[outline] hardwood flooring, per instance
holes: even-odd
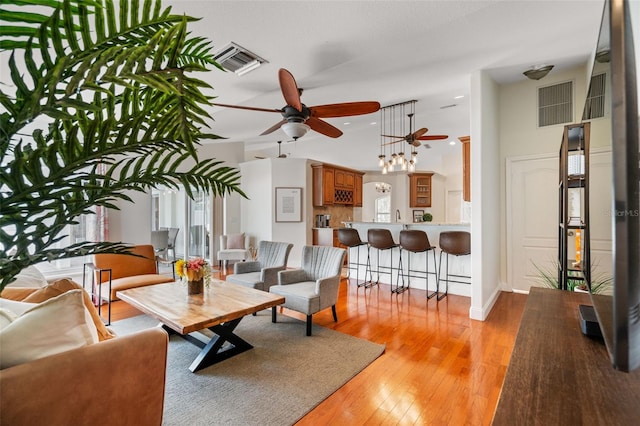
[[[334,323],[330,308],[313,316],[315,323],[348,334],[386,345],[385,353],[298,422],[298,426],[315,425],[487,425],[491,423],[526,301],[526,295],[502,292],[488,318],[483,322],[469,319],[470,298],[450,295],[441,301],[427,300],[424,291],[414,289],[399,295],[391,294],[389,285],[380,285],[370,289],[357,288],[355,281],[349,283],[343,278],[337,307],[338,323]],[[113,320],[139,315],[139,311],[123,302],[114,302],[112,306]],[[288,311],[285,313],[303,319],[300,314]],[[224,279],[224,274],[217,274],[216,278]]]

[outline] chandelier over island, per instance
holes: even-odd
[[[380,127],[380,152],[378,165],[382,168],[382,174],[397,171],[414,171],[418,153],[407,137],[412,136],[413,129],[412,128],[416,100],[413,100],[391,105],[381,108]],[[409,132],[405,132],[405,117],[408,117]],[[405,155],[406,143],[409,142],[409,153]],[[402,136],[393,136],[398,134],[409,135],[406,137]]]

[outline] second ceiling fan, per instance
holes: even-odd
[[[337,138],[343,134],[341,130],[321,119],[352,116],[374,113],[380,109],[380,102],[370,101],[339,103],[314,106],[308,107],[301,102],[300,95],[301,91],[298,87],[293,76],[288,70],[281,68],[278,73],[279,83],[286,105],[280,109],[271,109],[234,105],[215,103],[213,105],[224,107],[257,111],[280,113],[283,118],[276,124],[264,131],[261,135],[269,134],[280,128],[288,135],[295,140],[307,133],[309,129],[333,138]]]
[[[409,130],[409,134],[405,136],[383,135],[380,136],[391,138],[396,138],[397,140],[392,141],[385,143],[385,145],[392,144],[400,142],[405,141],[411,145],[417,147],[421,145],[420,141],[433,140],[443,140],[448,138],[448,135],[424,135],[428,132],[428,128],[421,128],[415,131],[412,131],[413,127],[413,120],[415,114],[411,113],[406,115],[408,115],[410,122]]]

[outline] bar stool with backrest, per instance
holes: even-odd
[[[370,287],[379,283],[379,278],[381,273],[390,275],[390,283],[393,290],[393,249],[400,246],[394,242],[391,232],[387,229],[380,229],[374,228],[368,230],[367,238],[370,250],[372,248],[376,249],[377,255],[377,275],[375,284],[373,280],[372,270],[369,250],[367,258],[367,268],[365,272],[365,287]],[[380,266],[380,251],[390,250],[390,266]],[[370,279],[366,281],[367,277],[367,272],[368,270]],[[389,272],[380,271],[388,268]]]
[[[442,254],[446,253],[446,287],[445,292],[437,296],[438,301],[446,297],[448,293],[449,275],[449,266],[448,257],[449,255],[460,256],[471,254],[470,237],[470,233],[466,231],[448,231],[440,233],[439,244],[441,250],[439,260],[438,270],[440,271],[437,283],[436,292],[437,294],[439,291],[439,284],[443,274],[441,266]]]
[[[365,266],[359,263],[360,259],[359,248],[364,245],[368,247],[368,243],[361,240],[358,231],[352,228],[338,228],[338,237],[339,243],[347,247],[348,260],[347,269],[347,278],[350,279],[350,273],[353,268],[356,272],[356,283],[359,287],[365,283],[361,284],[359,280],[359,266]],[[351,255],[352,248],[356,248],[357,254],[354,262]]]
[[[432,246],[425,231],[419,230],[402,230],[399,235],[400,253],[399,268],[398,275],[402,274],[402,286],[397,285],[395,292],[400,293],[404,291],[410,287],[411,277],[422,278],[422,274],[424,274],[426,289],[428,295],[428,277],[429,273],[428,262],[428,252],[431,251],[433,255],[434,274],[437,282],[438,277],[437,273],[436,264],[435,246]],[[424,271],[411,269],[411,253],[425,253],[425,267]],[[404,274],[404,270],[402,260],[402,254],[403,250],[409,252],[407,262],[407,284],[405,287]],[[396,282],[399,283],[399,277]],[[419,275],[411,275],[413,274],[421,274]],[[436,293],[434,292],[431,297]]]

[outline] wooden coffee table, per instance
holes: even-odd
[[[244,316],[285,303],[285,298],[274,294],[214,279],[210,286],[205,288],[202,295],[188,296],[186,286],[179,283],[160,284],[130,289],[117,292],[117,297],[150,316],[159,320],[167,332],[179,335],[202,349],[189,368],[192,373],[252,348],[253,346],[235,334],[234,330]],[[207,342],[191,334],[208,328],[215,334]]]

